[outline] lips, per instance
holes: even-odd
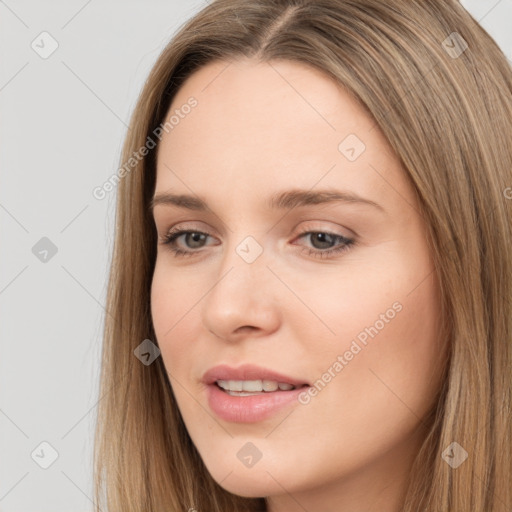
[[[283,374],[260,366],[249,364],[245,364],[235,368],[225,365],[219,365],[211,368],[202,376],[202,382],[208,385],[214,384],[217,380],[234,381],[267,380],[290,384],[296,387],[301,387],[305,385],[310,385],[307,381]]]
[[[235,368],[225,365],[219,365],[209,369],[203,376],[202,381],[205,386],[204,392],[208,406],[217,417],[225,421],[235,423],[255,423],[267,420],[286,408],[299,406],[298,396],[310,385],[306,380],[262,367],[250,364],[245,364]],[[242,383],[250,388],[255,386],[255,380],[267,385],[279,383],[279,388],[275,390],[246,392],[232,391],[233,388],[239,388]]]

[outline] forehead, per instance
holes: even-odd
[[[378,202],[389,196],[389,181],[405,195],[409,193],[396,157],[382,134],[366,111],[341,87],[320,71],[300,63],[284,61],[261,63],[243,59],[232,61],[216,61],[201,68],[189,77],[177,93],[169,109],[166,120],[174,115],[172,128],[164,133],[159,146],[157,164],[157,191],[175,189],[183,193],[196,192],[201,195],[218,194],[232,198],[235,186],[237,196],[267,196],[271,190],[288,188],[292,185],[310,189],[315,186],[350,188]],[[192,97],[197,103],[193,109],[186,107]]]

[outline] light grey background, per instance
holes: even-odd
[[[0,199],[1,253],[0,276],[0,512],[31,512],[92,511],[92,445],[98,390],[101,340],[108,269],[114,232],[115,190],[101,201],[92,196],[93,187],[101,186],[119,168],[121,146],[135,101],[154,61],[178,27],[206,4],[205,0],[186,1],[56,0],[41,2],[22,0],[0,0],[0,168],[1,176]],[[512,0],[465,0],[463,4],[502,47],[508,58],[512,60]],[[40,53],[51,49],[51,40],[39,35],[46,30],[59,44],[54,53],[44,60],[31,46],[33,40]],[[44,254],[44,247],[34,246],[45,236],[56,246],[57,252]],[[40,443],[48,442],[59,456],[46,470],[37,463],[51,462],[51,448]]]

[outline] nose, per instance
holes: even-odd
[[[258,255],[262,248],[254,239],[249,239],[247,243],[242,242],[226,250],[219,265],[216,269],[216,276],[214,282],[203,303],[202,315],[204,327],[218,337],[228,341],[237,341],[247,337],[260,337],[267,336],[277,330],[281,319],[280,304],[284,298],[278,296],[280,282],[267,266],[269,259],[265,250]]]

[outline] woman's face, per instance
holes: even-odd
[[[190,436],[212,477],[226,490],[246,497],[268,496],[274,510],[287,510],[329,503],[335,511],[340,504],[378,504],[382,512],[397,503],[412,460],[426,431],[423,421],[439,390],[444,354],[439,332],[440,294],[417,200],[404,172],[382,133],[358,104],[325,75],[302,64],[288,62],[258,63],[246,59],[229,63],[215,62],[200,69],[186,81],[173,101],[158,152],[154,216],[158,234],[162,241],[171,229],[188,230],[169,244],[159,243],[151,293],[152,316],[157,339],[176,401]],[[236,369],[253,364],[281,376],[275,377],[257,369],[252,373],[205,374],[220,364]],[[241,380],[262,382],[246,383],[246,390],[259,389],[258,395],[236,396]],[[295,383],[296,389],[274,391],[274,381]],[[220,384],[233,390],[231,395],[209,380],[236,381]],[[193,197],[178,203],[165,194]],[[174,255],[173,248],[187,253]]]

